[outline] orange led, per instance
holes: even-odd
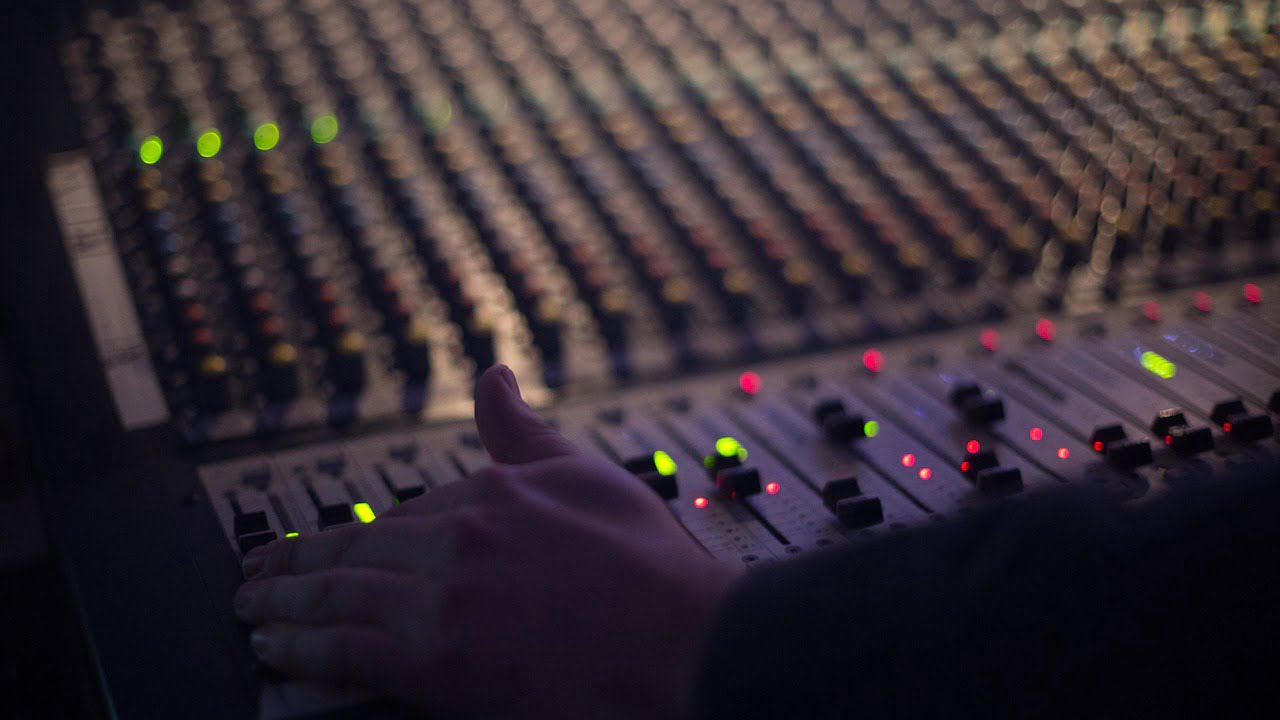
[[[694,501],[694,506],[699,509],[706,508],[709,504],[709,500],[705,497],[697,497]]]
[[[923,480],[929,480],[932,476],[932,472],[930,468],[924,467],[926,468],[921,468],[918,474],[919,478]]]
[[[1070,453],[1068,448],[1064,447],[1060,447],[1057,451],[1057,457],[1062,460],[1066,460],[1070,457]]]
[[[909,453],[905,454],[901,457],[901,464],[905,467],[910,467],[914,466],[916,462],[916,458],[913,454]]]

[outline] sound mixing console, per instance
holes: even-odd
[[[132,669],[118,617],[183,599],[185,591],[141,585],[103,602],[92,589],[155,553],[208,599],[177,613],[189,645],[226,650],[204,670],[167,671],[192,691],[216,682],[231,711],[287,717],[345,703],[256,675],[228,609],[239,555],[266,541],[374,519],[394,504],[464,478],[488,461],[469,421],[474,377],[496,361],[513,367],[527,396],[579,447],[620,464],[657,492],[708,553],[752,566],[969,511],[1033,489],[1083,482],[1140,504],[1179,484],[1216,483],[1252,463],[1280,470],[1280,320],[1275,193],[1280,190],[1280,10],[1275,2],[748,0],[236,0],[89,10],[58,49],[84,143],[48,159],[47,187],[118,422],[126,434],[171,427],[177,442],[127,483],[69,490],[64,526],[104,514],[125,540],[65,538],[109,696],[123,708],[155,708]],[[148,528],[161,521],[170,549],[132,536],[144,511]]]

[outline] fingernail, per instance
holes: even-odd
[[[252,579],[260,575],[265,571],[266,561],[265,553],[251,553],[242,561],[242,571],[247,579]]]
[[[265,655],[268,647],[268,639],[266,633],[260,629],[256,629],[251,632],[249,640],[251,648],[255,655],[261,658]]]
[[[520,392],[518,384],[513,372],[506,366],[502,366],[500,372],[501,378],[510,389],[518,396],[520,396]]]

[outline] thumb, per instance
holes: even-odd
[[[578,454],[580,451],[530,408],[521,397],[518,385],[512,371],[504,365],[497,365],[486,370],[477,383],[475,402],[475,421],[482,441],[492,458],[497,462],[509,464],[521,464],[555,457]]]

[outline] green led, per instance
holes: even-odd
[[[141,144],[139,150],[139,156],[143,164],[152,165],[159,161],[163,152],[163,144],[159,137],[155,136],[148,136]]]
[[[677,465],[670,455],[664,451],[655,451],[653,455],[654,464],[658,473],[663,476],[674,476],[677,471]]]
[[[285,534],[285,538],[292,538],[297,537],[301,534],[300,533],[296,531],[292,531]]]
[[[447,100],[440,100],[429,103],[425,112],[425,121],[428,127],[434,132],[439,132],[445,129],[451,122],[453,111],[451,103]]]
[[[1168,379],[1174,377],[1176,373],[1176,365],[1157,353],[1150,351],[1145,351],[1140,357],[1140,362],[1142,366],[1150,372],[1163,379]]]
[[[215,129],[209,129],[204,132],[198,137],[196,145],[197,151],[200,156],[204,158],[211,158],[217,155],[221,148],[222,144],[222,139],[220,133]]]
[[[311,135],[314,142],[318,144],[326,144],[332,142],[337,136],[339,127],[337,118],[331,114],[326,114],[318,117],[314,120],[311,126]]]
[[[736,456],[739,461],[745,461],[747,457],[747,451],[738,440],[732,437],[721,437],[716,441],[715,446],[716,451],[723,457],[727,458]]]
[[[864,436],[868,438],[873,438],[877,436],[880,430],[879,422],[872,420],[864,422],[863,431]]]
[[[267,151],[275,148],[279,141],[280,137],[280,131],[277,124],[270,122],[261,124],[254,132],[253,139],[255,147],[260,151]]]
[[[353,505],[353,511],[356,517],[363,523],[369,523],[375,520],[376,516],[369,504],[364,502],[360,502]]]

